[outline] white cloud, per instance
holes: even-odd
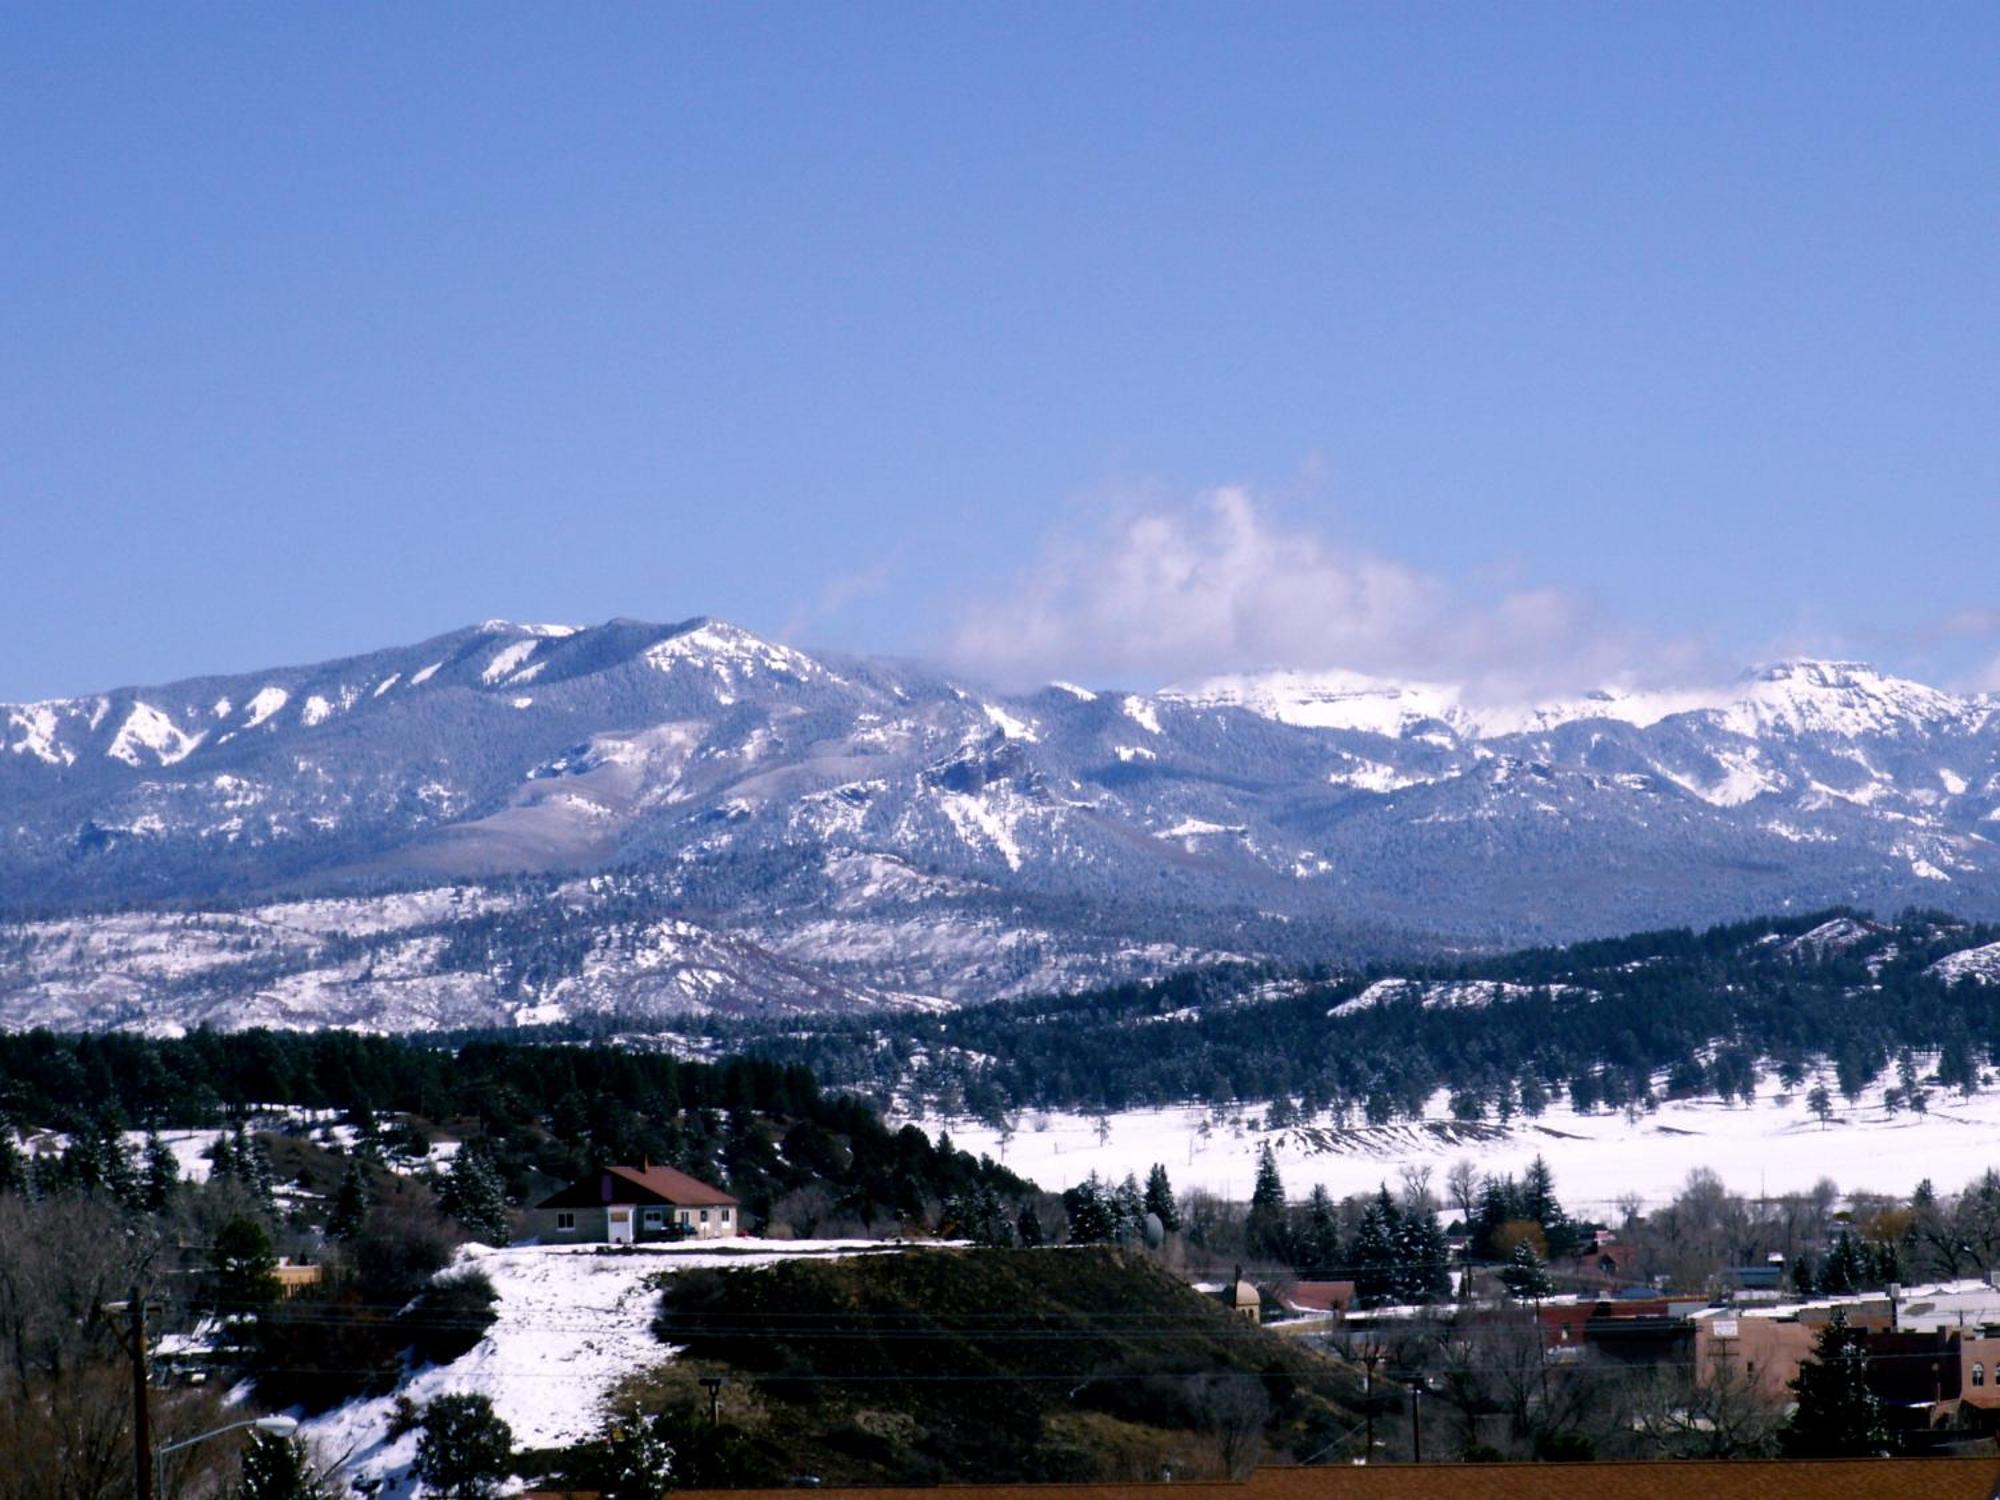
[[[1638,661],[1651,681],[1704,666],[1693,647],[1640,641],[1575,591],[1542,586],[1490,592],[1466,589],[1395,560],[1338,544],[1313,530],[1276,521],[1248,490],[1225,487],[1192,504],[1142,507],[1088,532],[1064,534],[1047,543],[1036,565],[1004,592],[967,607],[951,640],[950,654],[961,667],[1013,682],[1064,676],[1107,684],[1143,686],[1225,672],[1277,667],[1334,668],[1464,683],[1481,696],[1506,699],[1631,681]]]
[[[778,633],[781,640],[791,642],[848,610],[850,606],[883,593],[888,589],[900,565],[900,550],[896,553],[854,570],[834,576],[824,584],[813,598],[795,608]]]

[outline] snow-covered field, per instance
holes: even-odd
[[[663,1271],[765,1265],[792,1258],[891,1252],[908,1247],[893,1242],[740,1239],[701,1246],[658,1246],[609,1251],[593,1246],[466,1246],[457,1265],[485,1271],[498,1293],[497,1319],[480,1342],[454,1363],[418,1369],[390,1396],[353,1401],[304,1423],[301,1431],[326,1460],[345,1459],[352,1477],[395,1478],[400,1490],[416,1455],[418,1433],[387,1436],[397,1395],[419,1405],[441,1394],[476,1393],[487,1395],[521,1447],[560,1446],[587,1439],[601,1429],[604,1400],[620,1381],[672,1356],[649,1330],[657,1300],[648,1282]]]
[[[1162,1162],[1178,1189],[1203,1188],[1241,1201],[1249,1197],[1262,1143],[1272,1143],[1289,1197],[1301,1197],[1316,1183],[1338,1196],[1397,1186],[1405,1166],[1430,1167],[1438,1191],[1452,1162],[1471,1158],[1483,1173],[1520,1173],[1538,1153],[1549,1162],[1562,1201],[1573,1210],[1604,1216],[1627,1193],[1654,1203],[1670,1198],[1696,1168],[1713,1169],[1731,1189],[1748,1196],[1806,1190],[1825,1177],[1845,1191],[1909,1192],[1924,1177],[1948,1193],[2000,1161],[2000,1090],[1989,1088],[1969,1098],[1933,1088],[1926,1116],[1887,1111],[1882,1098],[1894,1075],[1878,1080],[1851,1109],[1825,1078],[1836,1112],[1823,1128],[1804,1102],[1813,1080],[1785,1095],[1768,1076],[1752,1104],[1724,1106],[1713,1099],[1667,1103],[1630,1121],[1621,1113],[1577,1114],[1565,1101],[1537,1119],[1463,1126],[1452,1121],[1441,1093],[1424,1121],[1340,1130],[1329,1125],[1260,1130],[1261,1106],[1229,1114],[1194,1105],[1111,1114],[1102,1142],[1095,1116],[1025,1113],[1004,1151],[994,1129],[969,1120],[947,1122],[958,1147],[994,1156],[1046,1189],[1058,1191],[1095,1172],[1116,1179]]]

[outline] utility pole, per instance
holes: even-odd
[[[1421,1410],[1420,1399],[1422,1392],[1421,1380],[1413,1381],[1410,1388],[1412,1428],[1412,1462],[1421,1464],[1422,1460],[1421,1445]]]
[[[145,1300],[142,1286],[134,1285],[127,1304],[109,1304],[105,1310],[114,1315],[123,1311],[129,1315],[129,1327],[123,1331],[112,1325],[131,1359],[132,1379],[134,1454],[134,1500],[154,1500],[155,1468],[150,1416],[148,1381],[149,1355]]]
[[[1372,1396],[1373,1376],[1376,1363],[1382,1358],[1382,1352],[1379,1347],[1371,1343],[1364,1347],[1361,1357],[1364,1367],[1364,1409],[1366,1428],[1366,1442],[1364,1462],[1372,1463],[1375,1444],[1375,1410]]]

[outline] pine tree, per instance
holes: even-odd
[[[438,1188],[441,1207],[476,1238],[492,1244],[500,1244],[506,1239],[506,1205],[503,1185],[482,1147],[477,1142],[466,1142],[453,1157],[450,1167]]]
[[[1434,1213],[1427,1211],[1405,1212],[1397,1238],[1398,1262],[1396,1277],[1396,1294],[1399,1300],[1408,1303],[1427,1303],[1447,1300],[1451,1292],[1448,1243]]]
[[[1382,1306],[1394,1299],[1397,1255],[1397,1233],[1400,1227],[1400,1215],[1385,1188],[1364,1212],[1351,1248],[1357,1304],[1364,1307]]]
[[[243,1454],[241,1484],[235,1493],[241,1500],[326,1500],[328,1493],[325,1485],[313,1468],[304,1445],[296,1439],[257,1432]]]
[[[372,1197],[366,1173],[360,1161],[351,1159],[338,1186],[326,1225],[326,1231],[330,1238],[346,1241],[354,1239],[364,1226]]]
[[[1338,1217],[1331,1197],[1323,1184],[1316,1184],[1309,1196],[1298,1251],[1297,1262],[1301,1270],[1324,1276],[1340,1264],[1340,1251]]]
[[[1252,1253],[1282,1260],[1290,1260],[1289,1236],[1286,1222],[1284,1190],[1272,1149],[1268,1143],[1262,1146],[1245,1228],[1246,1242]]]
[[[27,1193],[31,1187],[31,1175],[27,1158],[17,1145],[13,1128],[0,1121],[0,1193]]]
[[[1778,1434],[1787,1454],[1797,1457],[1863,1457],[1885,1452],[1890,1444],[1879,1401],[1867,1383],[1864,1333],[1848,1326],[1843,1311],[1837,1308],[1817,1336],[1813,1355],[1801,1363],[1797,1378],[1789,1385],[1797,1400],[1796,1409]]]
[[[225,1315],[263,1312],[276,1302],[281,1292],[275,1275],[277,1263],[267,1231],[256,1219],[239,1216],[227,1222],[217,1233],[213,1253],[213,1268],[218,1308]]]
[[[1024,1203],[1017,1218],[1016,1229],[1019,1242],[1023,1247],[1030,1248],[1040,1247],[1045,1241],[1040,1219],[1032,1203]]]
[[[426,1405],[414,1468],[418,1476],[430,1490],[450,1500],[486,1500],[496,1493],[499,1482],[508,1477],[513,1463],[513,1434],[508,1424],[494,1413],[489,1398],[478,1394],[456,1394],[437,1397]]]
[[[211,1144],[207,1153],[211,1163],[209,1178],[211,1182],[220,1183],[237,1179],[242,1175],[236,1158],[234,1142],[228,1133],[219,1133]]]
[[[1554,1292],[1554,1285],[1541,1258],[1530,1241],[1523,1239],[1516,1244],[1509,1260],[1498,1274],[1512,1296],[1522,1299],[1545,1297]]]
[[[1793,1260],[1790,1272],[1793,1291],[1802,1298],[1814,1296],[1817,1285],[1810,1256],[1803,1252]]]
[[[601,1492],[605,1500],[660,1500],[675,1484],[677,1455],[666,1415],[635,1415],[613,1428],[608,1444],[605,1481]]]
[[[180,1185],[180,1167],[174,1152],[156,1133],[148,1137],[145,1150],[145,1179],[143,1191],[144,1206],[150,1213],[161,1213],[170,1205]]]
[[[1062,1196],[1069,1223],[1068,1240],[1074,1244],[1108,1243],[1115,1236],[1115,1224],[1106,1192],[1098,1175],[1093,1171],[1085,1181],[1065,1191]]]
[[[1129,1173],[1109,1197],[1113,1220],[1114,1237],[1121,1243],[1131,1243],[1143,1239],[1145,1210],[1143,1195],[1135,1176]]]
[[[1145,1189],[1144,1200],[1145,1210],[1157,1216],[1163,1228],[1170,1233],[1178,1231],[1182,1227],[1178,1209],[1166,1169],[1163,1164],[1155,1163],[1150,1170]]]
[[[1817,1278],[1820,1293],[1831,1295],[1851,1294],[1862,1289],[1869,1279],[1869,1265],[1866,1253],[1851,1234],[1843,1232],[1836,1239]]]

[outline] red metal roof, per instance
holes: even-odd
[[[601,1173],[582,1178],[541,1201],[537,1206],[544,1209],[585,1208],[608,1204],[633,1205],[668,1205],[678,1207],[735,1207],[739,1201],[725,1192],[673,1168],[649,1163],[639,1167],[611,1166]]]
[[[608,1169],[610,1174],[677,1206],[736,1206],[738,1201],[728,1193],[670,1167],[649,1164],[639,1168],[613,1166]]]

